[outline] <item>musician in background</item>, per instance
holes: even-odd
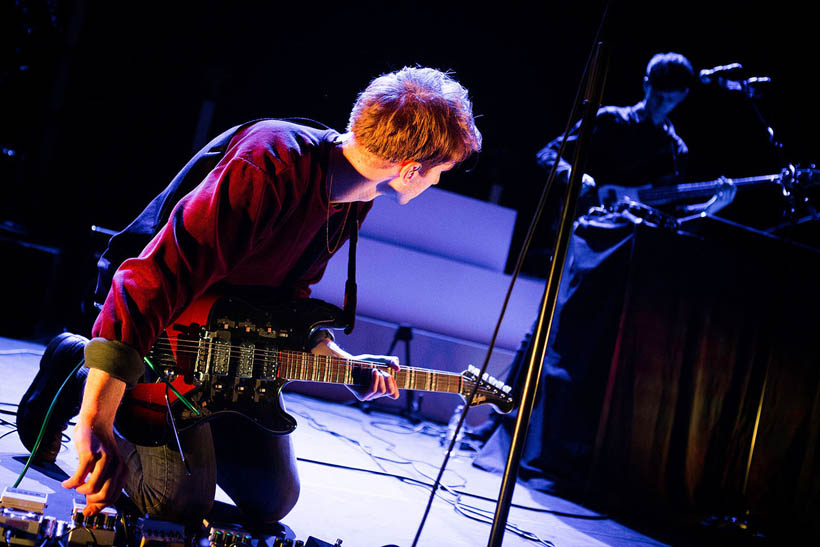
[[[611,360],[629,264],[629,239],[632,229],[630,217],[614,212],[603,216],[583,216],[575,223],[542,371],[542,376],[521,462],[521,478],[538,477],[543,474],[559,473],[577,479],[589,463],[602,397],[602,383]],[[689,61],[680,53],[658,53],[649,61],[643,83],[644,96],[638,103],[627,107],[603,106],[597,113],[590,141],[578,210],[579,216],[607,199],[598,192],[600,187],[611,185],[632,189],[642,186],[665,187],[683,182],[689,149],[676,132],[668,115],[685,99],[694,80],[694,72]],[[491,414],[490,419],[471,433],[474,437],[488,441],[475,461],[475,465],[489,471],[502,471],[515,415]],[[537,153],[537,162],[549,171],[558,162],[556,177],[566,186],[572,166],[566,159],[574,156],[580,129],[580,121],[568,136],[564,158],[557,155],[563,137],[558,137]],[[664,213],[680,216],[717,212],[733,200],[736,188],[724,178],[715,194],[703,203],[678,203]],[[512,386],[515,400],[519,398],[531,349],[532,330],[526,334],[512,363],[505,383]]]
[[[127,229],[113,237],[100,263],[98,292],[105,299],[89,340],[64,332],[48,345],[37,375],[18,408],[18,431],[25,446],[31,451],[47,408],[70,371],[84,356],[86,368],[69,378],[46,434],[44,459],[53,461],[59,451],[61,431],[79,409],[74,439],[79,457],[78,469],[63,485],[86,496],[85,515],[91,515],[117,500],[123,487],[140,512],[161,520],[199,522],[212,506],[217,482],[231,497],[252,525],[275,524],[293,508],[299,495],[299,482],[291,438],[266,435],[242,418],[224,418],[186,430],[180,436],[190,475],[174,441],[159,447],[136,446],[113,431],[114,416],[125,391],[144,374],[143,356],[188,305],[210,288],[229,293],[238,288],[277,296],[283,302],[309,297],[311,284],[319,281],[332,254],[344,243],[377,196],[388,195],[403,205],[439,181],[440,175],[480,149],[481,135],[476,128],[467,91],[449,75],[430,68],[407,68],[375,78],[356,100],[345,134],[277,120],[253,121],[226,132],[204,148]],[[352,390],[360,400],[399,395],[393,376],[374,368],[370,385]],[[397,370],[396,357],[351,355],[337,346],[326,330],[312,341],[314,353],[384,362]],[[123,251],[146,233],[154,239],[130,253]]]
[[[687,146],[675,130],[668,116],[686,97],[694,80],[693,68],[687,58],[678,53],[657,53],[648,63],[643,83],[644,96],[638,103],[627,107],[603,106],[597,113],[589,145],[587,164],[583,177],[582,204],[594,205],[608,196],[596,196],[596,189],[606,185],[615,185],[620,187],[667,186],[682,183],[685,175],[688,155]],[[557,160],[557,178],[565,183],[569,180],[571,166],[567,159],[573,157],[580,130],[580,121],[571,131],[567,140],[564,157],[557,156],[563,136],[557,137],[536,154],[538,163],[549,171]],[[714,196],[704,203],[682,204],[674,212],[684,214],[697,212],[715,213],[730,203],[734,197],[736,189],[727,179]],[[581,215],[587,211],[579,209]]]

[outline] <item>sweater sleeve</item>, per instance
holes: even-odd
[[[599,163],[606,163],[605,159],[608,155],[609,144],[616,138],[616,128],[622,123],[616,111],[608,107],[603,107],[597,111],[589,142],[588,160],[585,172],[596,178]],[[537,153],[537,163],[549,172],[555,163],[558,163],[556,174],[557,179],[565,184],[568,182],[575,153],[580,135],[581,120],[573,126],[568,135],[563,155],[558,154],[563,138],[563,134],[557,137]]]
[[[114,275],[111,288],[92,331],[92,336],[121,342],[134,348],[141,356],[145,355],[158,336],[190,303],[223,277],[253,251],[255,244],[281,212],[281,200],[272,176],[241,156],[224,159],[192,192],[181,199],[172,212],[168,222],[137,257],[126,260]]]

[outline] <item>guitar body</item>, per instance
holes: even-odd
[[[652,189],[651,185],[647,185],[635,187],[630,187],[614,185],[604,185],[597,189],[598,195],[598,199],[601,205],[608,208],[617,203],[628,201],[643,203],[640,197],[640,193],[645,190]]]
[[[115,426],[120,434],[135,444],[156,446],[168,442],[174,425],[179,432],[224,414],[238,414],[252,421],[270,434],[287,435],[295,429],[297,421],[283,410],[280,392],[289,379],[279,375],[282,350],[307,351],[308,340],[315,329],[324,326],[334,326],[341,313],[339,308],[315,299],[308,299],[269,310],[260,310],[239,299],[208,294],[191,304],[157,341],[146,357],[170,380],[170,384],[189,401],[195,411],[184,404],[170,388],[155,375],[147,374],[146,381],[127,391],[118,411]],[[168,401],[173,415],[173,424],[169,415]]]

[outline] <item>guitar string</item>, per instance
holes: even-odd
[[[363,368],[383,368],[399,380],[402,385],[409,384],[414,387],[401,387],[405,389],[425,390],[456,393],[460,393],[463,387],[462,383],[466,379],[460,374],[410,367],[403,367],[398,371],[394,371],[381,364],[368,361],[356,361],[328,356],[320,356],[325,363],[305,362],[301,356],[310,354],[283,350],[279,352],[281,365],[287,371],[291,371],[290,367],[297,366],[301,368],[298,372],[305,371],[309,373],[326,367],[335,365],[341,367],[359,366]],[[243,353],[241,349],[227,351],[228,357],[236,359],[243,357]],[[193,355],[197,353],[198,347],[189,349],[179,349],[184,353]],[[306,380],[311,379],[307,375],[299,374],[290,379],[299,380]],[[327,379],[323,381],[334,383],[346,383],[342,379],[332,382]],[[482,390],[486,392],[491,384],[481,383],[486,385]],[[163,351],[171,351],[169,347],[159,347]],[[262,359],[258,356],[254,355],[254,363]],[[421,382],[416,381],[415,375],[419,375]],[[158,343],[157,346],[164,345],[168,343]],[[328,377],[323,372],[320,377]],[[467,378],[466,381],[476,381]],[[257,353],[265,353],[261,350]]]
[[[349,367],[358,366],[364,368],[386,369],[391,375],[395,376],[400,373],[405,373],[405,380],[410,380],[414,374],[423,374],[428,377],[422,379],[427,386],[439,388],[445,387],[448,389],[440,391],[461,392],[461,382],[466,379],[460,374],[421,368],[404,366],[398,371],[394,371],[385,365],[369,361],[364,361],[319,355],[324,363],[311,362],[307,364],[303,359],[303,355],[315,355],[291,350],[265,350],[254,348],[253,362],[266,357],[278,356],[285,367],[296,365],[300,365],[306,370],[318,369],[330,365]],[[192,355],[198,353],[200,347],[198,342],[185,340],[178,342],[178,351]],[[241,358],[248,353],[242,349],[229,344],[227,353],[229,358]],[[162,351],[172,351],[170,341],[158,341],[154,347]],[[467,379],[467,381],[476,381],[494,390],[502,391],[483,380],[473,379]],[[446,382],[447,386],[441,386]]]
[[[343,366],[359,366],[367,368],[389,368],[386,364],[369,361],[362,361],[354,359],[346,359],[343,357],[336,357],[328,355],[318,355],[319,358],[325,361],[325,364],[337,364]],[[312,360],[316,354],[291,350],[268,350],[257,348],[253,348],[254,357],[274,357],[295,358],[301,360],[303,355],[309,355]],[[195,342],[185,342],[177,345],[184,353],[191,354],[197,354],[200,348],[199,344]],[[228,354],[232,357],[240,357],[251,351],[232,345],[226,345]],[[457,374],[445,372],[441,372],[429,369],[402,366],[401,370],[427,371],[434,372],[438,374],[448,374],[458,376]],[[154,346],[167,351],[173,350],[170,342],[159,342]],[[315,363],[306,363],[308,367]]]
[[[400,372],[405,370],[417,372],[431,373],[460,378],[461,374],[402,365],[400,371],[394,371],[385,364],[371,361],[350,359],[332,356],[317,355],[324,360],[330,360],[330,364],[337,364],[343,366],[360,366],[366,368],[383,368],[395,372]],[[253,352],[255,357],[260,354],[265,357],[283,356],[287,358],[294,357],[301,360],[301,355],[310,355],[312,360],[315,354],[293,350],[266,350],[254,347]],[[177,347],[187,354],[197,354],[200,348],[199,343],[192,341],[177,342]],[[230,357],[240,357],[246,352],[243,348],[226,344]],[[161,341],[156,343],[154,347],[167,351],[173,351],[171,343]],[[306,366],[312,366],[314,363],[306,363]]]
[[[717,189],[720,185],[720,181],[707,181],[698,183],[688,183],[674,186],[651,188],[637,191],[641,198],[650,200],[676,197],[682,193],[691,193],[711,191]],[[768,175],[759,177],[748,177],[733,179],[727,179],[737,186],[758,182],[773,181],[779,179],[781,175]]]

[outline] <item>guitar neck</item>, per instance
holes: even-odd
[[[209,340],[198,342],[180,342],[176,350],[178,354],[188,355],[197,362],[196,368],[203,372],[228,375],[235,365],[238,377],[272,380],[276,379],[352,385],[364,385],[369,383],[372,369],[377,369],[394,377],[398,388],[421,391],[463,393],[465,377],[461,374],[404,366],[397,371],[382,363],[314,354],[301,351],[256,348],[252,345],[235,345],[218,343]],[[159,364],[173,368],[177,361],[169,354],[170,346],[166,340],[154,346],[161,352],[151,357]]]
[[[407,389],[419,391],[458,393],[462,391],[463,377],[459,374],[404,366],[396,372],[384,364],[285,350],[277,352],[279,364],[277,378],[325,383],[330,383],[351,385],[362,384],[365,379],[369,380],[370,370],[375,368],[394,376],[398,389]]]
[[[646,188],[638,191],[638,197],[640,201],[649,205],[669,203],[682,199],[690,198],[694,199],[711,197],[722,183],[721,179],[703,182],[687,183],[673,186]],[[727,179],[736,186],[752,185],[767,182],[775,182],[781,178],[780,174],[769,175],[731,179]]]

